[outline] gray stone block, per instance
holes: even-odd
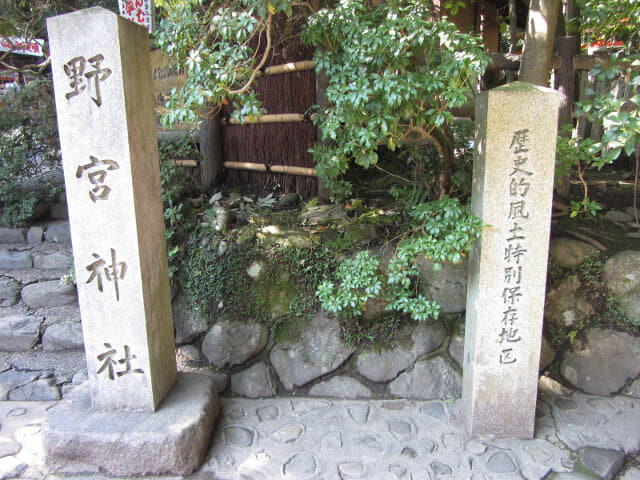
[[[437,357],[429,360],[417,362],[412,370],[404,373],[395,380],[389,384],[388,389],[389,393],[396,397],[419,399],[427,400],[432,399],[457,398],[461,396],[462,380],[461,375],[448,363],[442,357]]]
[[[10,479],[19,477],[28,467],[28,465],[20,460],[12,456],[8,456],[0,459],[0,480]]]
[[[19,443],[9,437],[0,436],[0,459],[5,457],[14,455],[19,452],[21,447]]]
[[[27,232],[26,239],[28,244],[37,244],[42,242],[44,233],[44,229],[39,226],[31,226]]]
[[[134,413],[122,412],[104,413],[91,410],[89,398],[85,396],[82,401],[76,400],[70,404],[62,403],[50,410],[43,426],[42,431],[45,470],[49,474],[75,475],[85,473],[104,473],[117,476],[161,475],[165,474],[186,475],[198,468],[204,457],[219,409],[219,402],[211,379],[201,375],[180,374],[175,385],[154,413]]]
[[[561,374],[574,386],[587,393],[602,395],[608,395],[621,390],[627,381],[640,375],[640,364],[637,360],[640,356],[640,339],[622,332],[612,331],[598,331],[592,330],[587,333],[584,349],[566,352],[561,365]]]
[[[14,280],[10,278],[0,278],[0,307],[7,307],[15,305],[19,302],[21,288],[20,284]]]
[[[581,461],[583,466],[597,475],[603,480],[612,480],[624,466],[625,460],[625,453],[617,450],[604,449],[586,446],[581,454]]]
[[[22,314],[16,314],[0,318],[0,350],[13,352],[30,350],[38,341],[40,336],[40,328],[43,318]]]
[[[70,230],[68,222],[61,222],[59,223],[55,223],[51,225],[46,229],[44,234],[46,242],[67,243],[71,243],[71,237]]]
[[[54,324],[47,327],[42,336],[42,345],[44,351],[75,350],[83,348],[83,342],[82,327],[79,322],[67,321]]]
[[[337,321],[330,319],[324,314],[320,313],[313,317],[309,325],[301,335],[301,340],[295,343],[287,342],[275,346],[270,353],[270,361],[284,387],[289,390],[295,387],[304,385],[325,374],[335,370],[347,360],[356,349],[344,343],[340,336],[340,327]]]
[[[420,323],[412,328],[412,333],[406,342],[401,342],[398,346],[378,352],[364,352],[358,356],[356,365],[359,373],[370,380],[377,382],[385,382],[396,378],[399,373],[410,367],[417,358],[431,352],[441,345],[446,335],[441,323],[428,324]]]
[[[264,362],[260,362],[247,369],[231,376],[231,389],[234,394],[250,398],[260,398],[273,397],[276,393],[276,389],[270,373],[269,368]]]
[[[22,299],[25,304],[32,308],[37,308],[66,305],[74,303],[77,301],[76,287],[73,285],[60,285],[59,280],[55,280],[31,284],[26,286],[22,290]]]
[[[67,269],[71,267],[73,263],[71,252],[61,251],[56,252],[39,254],[35,254],[33,257],[33,265],[35,268],[46,269]]]
[[[13,370],[0,373],[0,401],[8,400],[11,392],[15,389],[29,384],[37,379],[39,375],[39,372],[20,372]]]
[[[173,318],[175,329],[175,341],[178,346],[189,342],[202,333],[206,332],[208,327],[206,319],[198,312],[191,310],[188,306],[184,295],[180,294],[173,303]]]
[[[13,401],[52,401],[59,400],[61,397],[60,391],[55,382],[55,378],[47,378],[45,379],[38,379],[32,382],[14,389],[8,394],[8,400]]]
[[[324,397],[329,397],[346,399],[371,398],[373,391],[355,379],[347,376],[336,376],[327,381],[321,382],[313,386],[309,392],[309,396]]]
[[[467,279],[468,262],[466,257],[458,264],[452,264],[448,262],[442,264],[439,271],[434,271],[434,262],[426,259],[421,254],[415,258],[415,265],[419,273],[422,289],[424,294],[428,299],[436,301],[440,305],[442,313],[457,313],[464,312],[466,307]]]
[[[0,227],[0,243],[21,243],[25,241],[25,228],[15,228]]]
[[[581,241],[567,238],[557,238],[550,241],[550,253],[552,262],[557,265],[562,266],[575,266],[581,263],[590,256],[599,253],[597,249],[591,245]]]
[[[6,250],[0,250],[0,269],[22,269],[31,268],[33,265],[33,260],[31,255],[29,252],[17,251],[17,252]]]
[[[266,345],[268,338],[268,333],[265,326],[256,322],[224,321],[216,323],[209,331],[202,342],[202,352],[211,364],[217,368],[224,368],[240,364],[259,353]]]

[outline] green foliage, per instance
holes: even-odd
[[[598,96],[595,91],[587,89],[586,94],[595,96],[591,100],[577,103],[577,114],[585,116],[589,121],[601,123],[604,131],[601,140],[589,146],[589,153],[600,155],[601,163],[612,163],[623,151],[631,157],[640,143],[640,93],[633,94],[628,99],[617,94],[618,84],[628,83],[633,91],[637,91],[640,86],[640,53],[622,55],[615,53],[610,56],[608,66],[598,65],[589,73],[598,81],[603,81],[611,87]],[[640,6],[637,14],[640,14]]]
[[[618,42],[606,63],[597,65],[589,73],[596,83],[608,86],[600,93],[590,89],[585,90],[587,100],[576,103],[576,115],[585,117],[589,121],[602,125],[603,133],[600,141],[595,142],[589,139],[578,139],[574,141],[574,150],[584,162],[582,167],[593,166],[598,168],[611,163],[623,153],[629,156],[637,155],[640,144],[640,95],[637,90],[640,85],[640,54],[638,50],[640,43],[640,3],[635,0],[622,0],[618,2],[612,2],[601,0],[583,0],[580,4],[580,18],[575,21],[573,26],[581,32],[585,43],[598,45],[606,47]],[[591,205],[585,193],[585,198],[577,204],[580,210],[593,212]],[[620,89],[627,84],[630,95],[620,95]]]
[[[165,234],[167,242],[170,278],[173,280],[180,265],[182,257],[181,245],[185,243],[190,234],[198,227],[195,218],[195,212],[189,202],[189,198],[195,194],[198,190],[193,178],[188,175],[185,169],[174,164],[173,159],[192,158],[198,154],[196,146],[187,140],[176,142],[168,142],[159,144],[160,169],[165,225]]]
[[[447,19],[435,19],[432,10],[420,1],[384,2],[374,8],[361,0],[344,0],[334,8],[326,8],[311,16],[302,37],[304,41],[315,46],[317,70],[326,73],[328,78],[327,96],[329,105],[317,111],[314,121],[318,126],[325,143],[313,150],[316,170],[330,189],[334,198],[344,198],[351,194],[351,185],[341,177],[353,162],[366,169],[378,163],[378,147],[383,145],[393,150],[410,140],[428,139],[442,145],[447,125],[453,122],[452,108],[463,105],[472,91],[473,79],[483,72],[488,61],[477,38],[461,33]]]
[[[381,275],[377,273],[379,262],[366,251],[357,253],[354,258],[343,261],[334,273],[339,286],[330,281],[325,281],[318,286],[317,293],[318,297],[324,309],[329,312],[339,313],[349,318],[353,318],[362,314],[367,300],[375,298],[381,293],[383,283]]]
[[[640,4],[635,0],[618,0],[614,2],[607,0],[579,0],[580,18],[574,20],[572,28],[582,34],[586,43],[600,42],[604,44],[609,41],[616,40],[624,42],[628,47],[637,48],[640,41]]]
[[[59,149],[51,82],[50,78],[42,77],[15,91],[0,96],[0,204],[3,210],[2,223],[12,226],[24,226],[38,214],[36,205],[49,203],[58,196],[62,189],[61,174],[57,178],[52,172],[59,168]]]
[[[439,306],[422,295],[416,290],[418,273],[415,263],[416,256],[421,255],[434,262],[434,269],[439,270],[442,262],[459,263],[480,233],[481,225],[479,220],[471,215],[468,207],[460,205],[459,200],[446,198],[442,200],[420,204],[408,209],[407,213],[411,221],[411,228],[397,246],[395,255],[391,260],[385,277],[378,272],[379,262],[367,252],[360,252],[353,258],[345,260],[335,272],[335,281],[326,280],[318,287],[317,294],[324,309],[350,319],[355,318],[363,314],[366,302],[383,294],[387,303],[386,310],[407,314],[415,321],[425,321],[431,318],[437,318],[439,314]]]
[[[166,124],[194,122],[209,109],[231,102],[234,107],[233,117],[239,119],[246,117],[253,118],[263,113],[254,91],[246,88],[255,78],[254,71],[261,66],[265,39],[270,43],[272,16],[281,12],[291,16],[292,4],[288,0],[268,1],[251,0],[223,1],[185,0],[166,4],[167,17],[161,21],[156,37],[157,43],[179,67],[187,68],[187,80],[181,88],[174,91],[168,103],[169,112],[162,121]],[[258,43],[260,52],[253,46]]]

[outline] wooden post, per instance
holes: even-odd
[[[555,39],[555,49],[556,53],[561,59],[562,63],[560,67],[555,70],[555,75],[554,88],[563,94],[563,100],[560,107],[558,119],[558,132],[563,136],[571,136],[571,132],[561,130],[565,125],[569,125],[573,126],[573,113],[575,93],[575,76],[574,59],[577,53],[577,40],[575,36],[563,36]],[[567,176],[563,176],[555,182],[557,186],[556,192],[561,196],[565,198],[569,195],[570,183],[570,178]]]
[[[215,184],[219,177],[222,170],[223,156],[221,124],[219,116],[217,115],[210,119],[208,118],[201,122],[198,133],[199,134],[200,156],[200,167],[201,183],[203,188],[207,188]]]

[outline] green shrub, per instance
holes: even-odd
[[[62,190],[62,175],[60,174],[59,147],[51,81],[49,77],[42,77],[15,91],[0,96],[0,205],[2,209],[1,223],[11,226],[24,226],[42,212],[35,207],[53,202]]]
[[[318,287],[317,294],[324,309],[347,318],[354,318],[362,315],[367,300],[376,298],[383,293],[387,304],[386,310],[401,312],[410,316],[413,320],[422,321],[439,317],[439,305],[418,293],[416,288],[418,272],[414,262],[416,256],[421,255],[433,261],[435,269],[440,269],[442,262],[459,263],[480,233],[481,222],[470,214],[469,207],[461,205],[457,199],[444,198],[443,200],[420,204],[408,208],[407,214],[411,221],[410,228],[403,236],[396,249],[395,255],[389,263],[387,276],[383,277],[378,271],[379,262],[367,252],[360,252],[354,258],[345,260],[336,270],[334,281],[326,280]]]

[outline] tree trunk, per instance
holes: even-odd
[[[548,87],[556,28],[561,4],[560,0],[531,0],[526,30],[525,41],[519,76],[520,81],[542,86]]]

